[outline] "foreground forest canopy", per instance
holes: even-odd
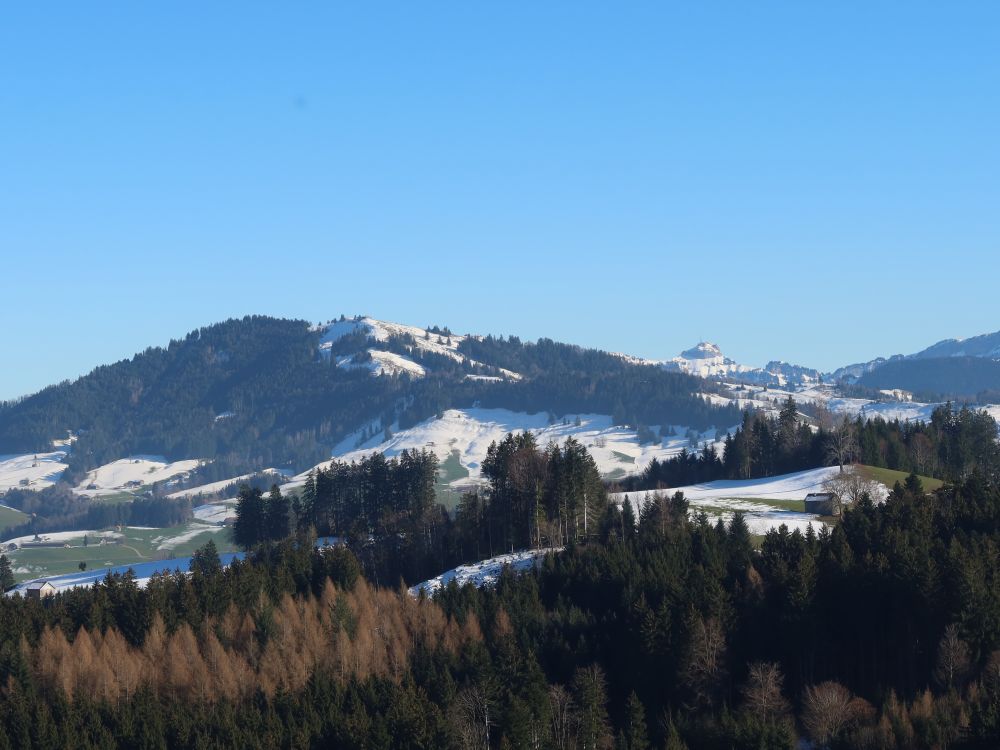
[[[652,494],[636,519],[629,505],[584,505],[585,484],[574,487],[566,477],[588,477],[586,451],[565,445],[536,489],[537,505],[524,505],[516,471],[545,458],[545,452],[514,437],[492,450],[491,491],[475,544],[489,543],[489,529],[531,541],[536,533],[564,534],[565,551],[547,556],[539,570],[518,576],[505,572],[494,588],[448,586],[432,601],[396,585],[410,560],[374,551],[388,539],[428,538],[424,457],[381,465],[385,483],[365,493],[338,492],[373,474],[332,467],[328,479],[315,478],[311,505],[294,507],[278,494],[246,493],[257,538],[244,538],[251,555],[223,569],[211,544],[197,554],[191,575],[160,575],[140,589],[130,575],[110,577],[92,589],[74,589],[42,602],[7,596],[0,603],[0,747],[287,747],[308,745],[351,748],[793,748],[801,737],[828,748],[996,748],[1000,742],[1000,489],[985,466],[929,495],[913,475],[878,506],[863,498],[831,531],[771,531],[756,550],[739,514],[728,525],[690,516],[682,494]],[[315,548],[311,523],[355,524],[355,538],[373,522],[384,532],[361,542]],[[337,521],[347,497],[370,499],[388,492],[375,517],[361,504]]]

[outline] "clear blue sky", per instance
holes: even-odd
[[[825,369],[882,354],[915,351],[941,338],[1000,330],[1000,3],[355,3],[242,3],[19,3],[6,7],[0,29],[0,252],[2,335],[0,398],[20,395],[227,317],[259,313],[319,320],[359,312],[418,325],[446,324],[457,330],[540,336],[654,357],[669,356],[705,337],[749,365],[778,357]]]

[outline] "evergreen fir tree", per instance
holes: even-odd
[[[607,686],[603,670],[597,664],[578,669],[574,675],[572,684],[574,701],[576,705],[580,744],[584,750],[597,750],[607,744],[609,737],[609,724],[607,712]]]
[[[233,539],[236,544],[248,550],[266,539],[265,506],[261,490],[244,485],[240,490],[236,510],[236,518],[233,528]]]
[[[266,538],[272,541],[280,541],[288,536],[291,528],[290,512],[291,508],[289,498],[283,495],[278,485],[273,485],[266,502],[264,523],[266,530]]]
[[[222,567],[219,555],[214,540],[209,540],[205,545],[195,551],[191,561],[190,568],[191,572],[196,575],[211,576],[218,574],[222,571]]]
[[[686,745],[677,729],[676,724],[671,720],[668,724],[666,741],[665,746],[665,750],[688,750],[688,746]]]
[[[644,706],[634,690],[630,693],[626,706],[626,722],[623,734],[623,750],[647,750],[650,746],[647,729]]]
[[[305,483],[297,495],[297,500],[299,507],[297,518],[299,530],[304,531],[309,525],[316,527],[315,502],[316,492],[315,475],[314,471],[310,470],[307,476]]]
[[[623,542],[630,540],[635,536],[637,529],[637,522],[632,502],[626,497],[622,504],[621,519],[621,537]]]
[[[3,591],[7,591],[15,585],[15,580],[9,560],[5,554],[0,554],[0,588]]]

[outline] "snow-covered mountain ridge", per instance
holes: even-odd
[[[944,339],[918,352],[906,355],[896,354],[842,367],[830,374],[830,380],[837,381],[856,382],[866,374],[872,372],[888,363],[910,360],[970,358],[1000,361],[1000,331],[984,334],[965,339],[959,338]]]
[[[334,357],[337,366],[347,369],[368,369],[374,376],[405,374],[419,379],[427,374],[427,365],[420,361],[424,354],[442,356],[487,374],[469,374],[470,378],[497,377],[503,379],[520,379],[520,374],[507,369],[489,366],[464,355],[459,348],[467,338],[483,338],[472,334],[459,335],[447,330],[424,328],[385,321],[365,316],[330,321],[313,327],[321,333],[320,352],[326,358]],[[817,370],[772,359],[763,368],[742,364],[724,355],[719,346],[710,342],[701,342],[677,356],[665,359],[646,359],[625,354],[617,355],[629,363],[661,366],[664,370],[684,373],[708,379],[735,380],[752,384],[782,386],[818,383],[822,375]],[[364,351],[333,354],[336,344],[347,337],[360,334],[367,340]],[[387,347],[392,340],[399,342],[392,352]],[[398,351],[401,345],[407,353]]]
[[[663,368],[711,379],[734,380],[748,383],[779,386],[812,384],[820,381],[822,375],[816,370],[775,360],[770,361],[762,368],[741,364],[725,356],[718,345],[708,342],[701,342],[694,347],[683,352],[678,356],[662,362]]]
[[[964,339],[947,339],[910,355],[897,354],[844,366],[826,374],[815,369],[773,360],[762,367],[745,365],[725,356],[718,344],[702,342],[674,357],[664,360],[643,360],[628,358],[633,361],[660,365],[667,369],[709,379],[782,387],[808,387],[821,382],[832,383],[857,383],[863,376],[891,363],[935,359],[971,358],[1000,361],[1000,331]],[[940,390],[948,391],[947,383],[943,383]]]

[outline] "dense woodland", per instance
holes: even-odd
[[[570,438],[562,445],[538,446],[529,432],[490,445],[482,470],[488,484],[484,491],[465,494],[452,518],[435,500],[436,456],[428,451],[404,452],[397,458],[387,459],[379,452],[356,463],[336,462],[310,475],[303,489],[288,497],[275,485],[268,494],[248,486],[240,490],[233,539],[245,549],[281,540],[293,531],[343,538],[358,555],[372,580],[393,582],[403,576],[412,581],[428,578],[458,564],[525,547],[557,547],[594,538],[598,533],[608,505],[607,493],[594,460],[580,443]]]
[[[813,420],[804,419],[790,396],[775,418],[760,412],[746,412],[738,429],[726,437],[721,457],[709,444],[698,450],[685,451],[666,461],[653,460],[640,475],[622,482],[626,490],[678,487],[719,479],[750,479],[809,469],[822,465],[858,463],[961,482],[977,470],[997,479],[997,468],[1000,464],[1000,447],[996,443],[997,423],[987,412],[945,403],[934,410],[929,422],[905,422],[858,418],[853,421],[824,414]]]
[[[396,337],[378,345],[409,356],[429,369],[427,377],[373,376],[366,369],[337,367],[337,358],[349,355],[362,364],[369,341],[360,333],[335,341],[329,357],[319,355],[319,332],[305,322],[254,316],[202,328],[162,348],[154,348],[17,401],[0,404],[0,454],[49,451],[52,440],[65,438],[69,429],[79,436],[69,460],[68,482],[81,479],[86,470],[130,454],[159,454],[171,459],[204,458],[213,460],[197,471],[196,481],[207,482],[274,467],[303,471],[329,456],[330,448],[360,426],[368,425],[372,435],[395,422],[405,428],[450,408],[476,405],[559,414],[592,412],[613,415],[619,424],[682,423],[701,430],[735,424],[740,416],[734,407],[715,407],[693,393],[707,387],[695,378],[631,364],[619,356],[543,340],[528,345],[515,338],[464,339],[459,352],[486,364],[478,365],[419,350],[408,336]],[[466,375],[498,375],[500,366],[523,373],[523,380],[502,382],[468,379]],[[427,329],[426,335],[447,338],[446,329]]]
[[[921,400],[938,401],[948,398],[973,398],[991,391],[996,391],[1000,380],[1000,362],[992,358],[981,356],[951,356],[945,357],[891,360],[860,377],[859,382],[862,386],[875,389],[900,388],[911,392]]]
[[[994,748],[1000,741],[1000,487],[977,473],[930,496],[913,476],[880,507],[862,500],[831,533],[770,532],[756,551],[739,515],[727,526],[689,517],[683,496],[651,495],[638,517],[605,505],[591,534],[548,558],[536,573],[503,576],[494,589],[449,586],[433,602],[368,582],[369,567],[346,546],[316,548],[308,531],[253,545],[250,557],[223,570],[211,545],[198,553],[191,575],[162,575],[140,590],[129,576],[112,576],[96,587],[65,592],[44,603],[13,597],[0,600],[0,747],[256,747],[321,746],[355,748],[792,748],[800,736],[828,748]]]

